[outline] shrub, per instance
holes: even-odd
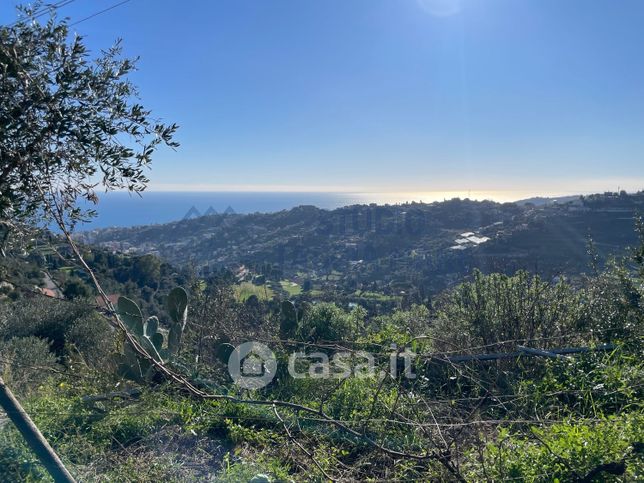
[[[531,276],[522,270],[511,276],[497,273],[486,275],[477,270],[473,275],[473,279],[458,286],[440,299],[437,305],[436,319],[432,334],[435,338],[439,347],[450,350],[455,348],[463,350],[471,347],[484,346],[491,352],[498,350],[496,343],[507,340],[518,341],[513,343],[513,347],[522,341],[540,338],[548,339],[552,342],[544,341],[543,346],[562,342],[557,336],[579,332],[583,328],[581,322],[580,297],[566,282],[560,282],[555,285],[545,282],[537,276]],[[445,339],[447,344],[441,343]]]
[[[54,374],[50,369],[56,369],[58,365],[55,355],[50,352],[49,343],[42,339],[31,336],[27,337],[15,337],[5,341],[0,341],[0,364],[2,377],[9,387],[18,395],[23,396],[31,393]]]
[[[597,334],[598,339],[603,341],[635,339],[644,335],[644,286],[622,262],[611,261],[604,272],[589,280],[584,292],[583,309],[584,319],[588,321],[588,328]]]
[[[0,428],[0,481],[6,482],[19,481],[47,481],[48,476],[46,470],[37,460],[25,443],[23,438],[16,430],[4,428]]]
[[[322,303],[312,306],[307,310],[302,319],[298,328],[298,335],[301,339],[309,341],[343,341],[354,340],[364,327],[364,310],[359,307],[348,313],[332,303]]]
[[[543,361],[543,371],[535,378],[520,380],[517,393],[517,401],[522,402],[522,411],[528,418],[538,414],[544,417],[598,417],[619,414],[624,411],[641,410],[644,399],[644,389],[641,383],[644,378],[644,366],[639,352],[629,352],[623,346],[611,352],[592,352],[571,358]]]
[[[370,331],[366,341],[384,345],[384,344],[395,343],[399,345],[404,345],[414,338],[423,335],[430,333],[430,313],[426,306],[414,304],[407,310],[398,310],[390,314],[377,317],[369,327]]]
[[[624,462],[624,474],[618,476],[603,472],[598,475],[594,481],[635,481],[644,469],[644,461],[638,451],[638,443],[644,439],[644,418],[640,415],[627,415],[619,417],[610,417],[598,423],[573,421],[555,424],[549,427],[539,428],[533,427],[526,435],[512,435],[508,430],[502,430],[495,441],[489,444],[484,451],[484,465],[475,465],[476,469],[470,475],[470,479],[484,478],[488,480],[499,481],[509,480],[539,482],[564,481],[577,481],[601,464]]]
[[[63,291],[64,296],[68,299],[85,298],[91,296],[93,292],[92,288],[79,277],[69,277],[65,282],[64,286]]]
[[[65,346],[72,346],[79,350],[88,361],[98,363],[112,348],[109,343],[111,331],[107,321],[97,313],[93,307],[81,301],[71,302],[52,299],[42,297],[30,299],[28,303],[17,303],[0,306],[0,321],[4,319],[4,323],[0,322],[0,340],[16,337],[35,337],[48,341],[51,345],[51,351],[59,356],[63,355]]]

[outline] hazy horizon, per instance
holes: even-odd
[[[151,190],[143,193],[141,197],[127,192],[111,192],[101,197],[99,204],[94,207],[99,215],[90,222],[79,227],[82,231],[110,227],[125,227],[169,223],[189,217],[201,216],[212,210],[221,214],[230,207],[238,214],[263,213],[272,213],[305,205],[310,205],[329,210],[347,206],[368,204],[391,205],[413,202],[431,203],[458,198],[480,201],[487,200],[498,202],[513,202],[538,197],[553,198],[589,194],[576,192],[560,193],[554,196],[545,196],[541,193],[506,192],[498,193],[467,191],[406,193],[295,192],[223,191],[157,191]]]
[[[560,190],[550,191],[528,190],[469,190],[465,189],[457,190],[395,191],[387,191],[377,190],[369,191],[333,189],[303,189],[297,190],[287,187],[280,189],[265,189],[265,187],[241,187],[205,189],[198,187],[194,189],[178,189],[173,187],[164,189],[152,187],[141,193],[142,198],[147,194],[193,194],[197,195],[222,194],[283,195],[295,194],[302,195],[310,194],[319,195],[349,195],[367,200],[374,200],[381,199],[383,203],[401,203],[413,201],[429,202],[447,200],[455,198],[478,200],[476,201],[487,200],[503,202],[510,201],[519,201],[530,198],[554,198],[581,195],[602,194],[606,192],[614,192],[625,191],[629,193],[633,193],[643,190],[644,186],[631,185],[626,187],[617,185],[613,187],[608,186],[602,189],[586,190]],[[129,193],[125,190],[105,193],[109,196],[113,193],[120,193],[137,197],[138,195]]]

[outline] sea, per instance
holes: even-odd
[[[324,209],[332,209],[357,204],[394,204],[414,201],[423,202],[441,201],[455,197],[477,199],[494,199],[498,201],[510,201],[506,198],[520,199],[522,194],[500,195],[494,193],[475,192],[371,193],[299,192],[190,192],[149,191],[140,195],[123,192],[112,192],[99,194],[99,204],[93,207],[98,215],[89,222],[77,227],[80,231],[111,227],[125,227],[165,223],[210,214],[227,212],[240,214],[277,212],[303,205],[311,205]]]
[[[313,205],[326,210],[362,202],[360,197],[348,194],[328,193],[241,192],[182,192],[152,191],[142,193],[141,195],[124,192],[112,192],[99,194],[99,204],[92,207],[97,213],[96,217],[78,227],[82,230],[111,227],[125,227],[142,225],[159,224],[211,214],[228,212],[241,214],[278,212],[302,205]]]

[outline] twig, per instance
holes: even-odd
[[[332,482],[337,481],[332,477],[326,472],[315,458],[313,454],[306,449],[298,440],[293,436],[285,422],[278,412],[276,407],[274,404],[272,408],[274,413],[278,419],[281,423],[289,439],[309,457],[315,465],[326,478]]]

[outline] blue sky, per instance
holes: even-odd
[[[417,192],[442,191],[565,193],[644,188],[644,2],[637,0],[220,0],[212,1],[134,0],[74,27],[94,50],[110,45],[115,38],[123,37],[126,54],[141,56],[135,79],[144,103],[158,115],[181,126],[178,136],[180,150],[159,152],[151,174],[151,189]],[[75,21],[115,4],[117,0],[78,0],[58,11]],[[7,23],[16,15],[3,1],[0,20]]]

